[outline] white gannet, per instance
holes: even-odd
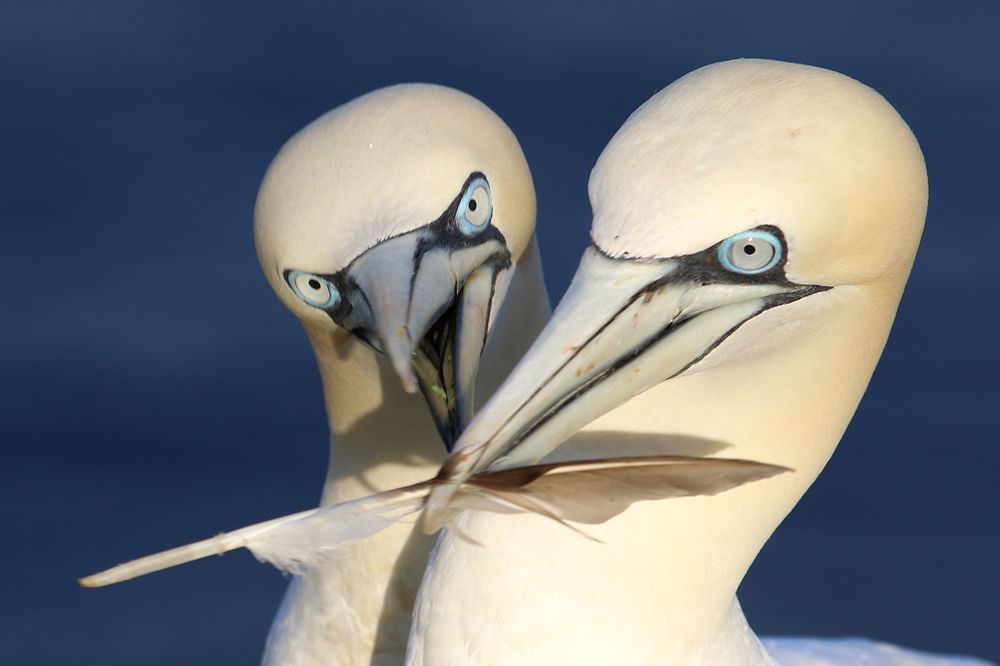
[[[487,396],[520,357],[550,313],[534,238],[535,200],[530,172],[517,140],[505,123],[481,102],[459,91],[434,85],[409,84],[376,90],[329,112],[300,131],[278,153],[261,184],[253,227],[260,263],[275,292],[303,323],[320,366],[330,430],[330,462],[321,504],[334,504],[425,478],[440,460],[471,415],[481,353],[483,373],[478,385]],[[264,663],[285,666],[324,664],[399,664],[405,647],[413,601],[432,541],[399,524],[361,544],[352,544],[292,582],[269,636]],[[490,322],[495,322],[487,350],[483,349]],[[419,386],[426,400],[409,395]]]
[[[819,474],[852,417],[886,341],[923,227],[927,196],[924,158],[908,126],[878,93],[846,76],[815,67],[759,60],[738,60],[704,67],[675,81],[636,110],[607,145],[591,174],[592,241],[568,290],[534,345],[461,436],[431,493],[424,519],[428,530],[450,522],[432,557],[418,597],[407,663],[421,666],[593,664],[769,664],[773,661],[748,625],[736,597],[737,586],[764,542]],[[711,454],[730,442],[726,453],[795,470],[715,496],[641,503],[587,532],[605,543],[591,542],[536,516],[464,512],[451,495],[469,475],[537,462],[589,423],[590,427],[557,452],[562,457],[623,455],[631,446],[664,453]],[[795,663],[941,664],[870,643],[840,644],[842,659],[825,659],[815,643],[774,642],[775,653]]]
[[[303,323],[320,368],[330,431],[330,463],[321,502],[327,506],[427,478],[438,468],[446,449],[472,414],[476,388],[489,395],[547,320],[549,309],[534,235],[535,197],[529,169],[517,140],[503,121],[481,102],[459,91],[434,85],[406,84],[376,90],[329,112],[300,130],[284,145],[266,172],[255,207],[254,232],[260,265],[279,298]],[[350,544],[292,581],[268,638],[264,664],[284,665],[401,663],[414,599],[432,542],[409,524],[398,524],[362,544]],[[84,584],[107,584],[112,580],[87,579]]]

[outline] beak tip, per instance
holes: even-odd
[[[417,392],[418,386],[417,380],[413,369],[412,362],[409,355],[394,355],[392,360],[395,371],[405,392],[409,394],[413,394]]]
[[[413,352],[412,345],[408,336],[385,341],[386,353],[404,391],[410,394],[416,393],[418,389],[418,382],[413,367]]]
[[[418,384],[411,365],[407,362],[393,363],[395,372],[404,391],[409,394],[415,394],[418,390]]]

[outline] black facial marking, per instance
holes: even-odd
[[[763,284],[772,284],[787,287],[799,287],[787,279],[784,270],[788,256],[787,244],[782,231],[778,227],[771,225],[761,225],[748,231],[765,231],[775,236],[782,246],[782,256],[776,265],[766,271],[751,274],[737,273],[726,269],[718,260],[719,249],[725,239],[701,251],[678,257],[663,257],[649,256],[639,257],[611,255],[595,244],[590,245],[598,252],[608,258],[622,261],[661,262],[670,260],[679,262],[680,269],[648,285],[642,292],[654,291],[667,282],[684,281],[699,282],[703,284],[717,284],[721,283],[742,285]],[[757,249],[748,244],[744,248],[745,253],[748,248]]]
[[[647,298],[671,282],[690,282],[704,285],[724,283],[744,285],[757,284],[770,284],[789,287],[792,291],[765,297],[762,308],[721,335],[698,356],[683,368],[663,380],[668,380],[681,374],[702,360],[746,322],[773,308],[799,300],[813,294],[828,291],[831,287],[819,285],[802,285],[789,281],[784,271],[788,253],[784,235],[778,227],[766,225],[753,229],[766,231],[777,237],[782,247],[782,257],[773,268],[759,274],[738,274],[724,268],[718,261],[718,252],[723,240],[702,251],[681,257],[653,258],[611,257],[595,244],[591,246],[601,254],[620,261],[662,262],[670,260],[679,262],[680,266],[677,270],[648,284],[633,295],[552,374],[553,378],[619,316],[641,298]],[[565,407],[638,358],[669,334],[673,333],[698,317],[695,315],[665,322],[660,331],[616,360],[613,365],[563,397],[525,427],[516,437],[511,439],[498,456],[504,455],[533,433]],[[531,402],[530,397],[524,404]]]
[[[476,171],[470,174],[464,182],[457,195],[439,217],[424,227],[381,239],[380,243],[405,234],[418,233],[422,236],[416,246],[413,259],[414,268],[411,280],[415,280],[423,256],[429,249],[439,249],[456,250],[494,241],[498,242],[503,249],[498,255],[487,260],[486,265],[493,266],[496,271],[511,266],[511,258],[506,240],[502,233],[490,223],[483,231],[472,237],[465,236],[457,229],[455,218],[462,199],[470,184],[479,177],[489,182],[484,173]],[[330,281],[342,296],[339,303],[336,307],[323,310],[337,323],[351,331],[351,326],[345,326],[344,321],[352,311],[351,300],[355,292],[360,291],[349,275],[354,264],[362,253],[341,270],[334,273],[316,275]],[[315,279],[310,279],[308,283],[311,288],[318,289],[321,284]],[[294,269],[284,269],[283,276],[289,285],[289,276]],[[473,210],[474,199],[471,199],[469,208]]]
[[[478,171],[470,174],[449,206],[437,219],[423,228],[426,232],[417,244],[414,253],[414,270],[411,280],[411,292],[424,254],[431,249],[444,249],[453,251],[486,243],[490,241],[496,241],[504,248],[502,253],[487,260],[484,265],[492,266],[496,272],[511,266],[511,257],[505,237],[490,221],[482,231],[471,238],[460,232],[455,221],[459,206],[465,193],[472,182],[480,178],[489,182],[484,174]]]
[[[507,245],[504,235],[492,224],[492,219],[489,220],[484,229],[473,236],[467,236],[461,233],[455,220],[462,199],[472,182],[478,179],[483,179],[488,185],[489,181],[485,174],[477,171],[470,174],[451,203],[438,219],[425,227],[429,233],[421,245],[431,244],[435,247],[445,247],[453,250],[482,244],[491,240],[499,241],[506,249]],[[476,210],[478,204],[474,198],[470,198],[468,205],[470,210]],[[508,266],[510,257],[508,250],[506,260]]]
[[[457,319],[458,305],[463,296],[464,284],[458,284],[452,302],[443,304],[433,319],[434,323],[423,340],[418,343],[418,353],[433,366],[417,373],[419,386],[435,416],[435,422],[449,451],[462,426],[453,410],[455,395],[456,356],[454,349],[460,323]],[[456,218],[462,199],[473,181],[480,178],[489,183],[484,173],[476,171],[469,175],[454,198],[440,216],[423,227],[380,239],[379,244],[402,235],[418,234],[412,259],[411,293],[425,253],[434,250],[454,251],[494,242],[499,249],[476,269],[492,269],[493,287],[487,307],[487,322],[492,308],[497,274],[513,265],[505,236],[488,220],[483,229],[472,236],[467,236],[458,229]],[[349,274],[362,253],[342,269],[334,273],[319,274],[315,277],[328,280],[342,296],[336,306],[322,309],[335,323],[349,331],[364,344],[380,352],[380,344],[368,327],[372,326],[374,312],[366,295]],[[474,212],[480,203],[470,197],[468,208]],[[318,279],[312,278],[307,284],[317,290],[321,285]],[[447,394],[443,399],[431,386],[444,388]],[[285,269],[283,275],[287,284],[293,269]],[[485,330],[483,344],[485,348]]]
[[[588,392],[603,381],[616,373],[643,354],[666,336],[679,330],[694,320],[696,316],[671,322],[643,344],[620,358],[605,370],[571,393],[565,396],[520,433],[517,439],[507,450],[529,436],[563,408]],[[775,295],[765,298],[766,303],[759,311],[737,324],[720,336],[697,357],[675,373],[662,380],[666,381],[684,373],[707,356],[746,322],[773,308],[832,288],[824,286],[809,286],[796,293],[788,293]]]

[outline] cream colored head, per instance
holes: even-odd
[[[592,236],[596,245],[613,257],[678,257],[696,252],[740,231],[766,224],[781,227],[789,243],[788,278],[832,286],[906,277],[922,229],[927,198],[926,176],[921,151],[907,125],[877,91],[843,75],[817,67],[764,60],[737,60],[705,66],[677,80],[637,109],[607,145],[591,174],[590,193],[594,216]]]
[[[456,90],[434,85],[404,84],[373,91],[323,115],[292,137],[270,165],[257,198],[254,229],[258,257],[266,277],[281,300],[315,333],[334,332],[343,326],[390,357],[406,389],[413,392],[419,382],[436,412],[448,409],[440,389],[458,392],[459,411],[470,409],[471,399],[463,386],[437,386],[412,363],[441,374],[439,363],[420,355],[426,333],[436,327],[447,328],[461,367],[455,368],[456,384],[474,378],[486,326],[499,305],[505,273],[527,247],[534,228],[535,200],[530,173],[518,143],[509,128],[481,102]],[[453,339],[460,327],[466,340]],[[441,350],[423,348],[433,356]]]
[[[594,213],[592,245],[550,322],[513,373],[466,430],[444,470],[456,481],[489,465],[506,466],[538,460],[585,425],[649,388],[661,398],[659,430],[731,442],[738,456],[749,456],[803,470],[801,492],[825,462],[854,410],[882,348],[919,241],[926,207],[926,178],[921,151],[906,124],[880,95],[846,76],[814,67],[761,60],[739,60],[707,66],[679,79],[640,107],[614,136],[593,170],[589,189]],[[442,485],[432,498],[426,526],[435,528],[448,517],[445,507],[452,486]],[[800,447],[783,439],[796,432]]]

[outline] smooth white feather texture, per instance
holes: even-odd
[[[906,649],[897,646],[861,638],[836,639],[767,637],[761,640],[768,653],[780,666],[835,666],[840,665],[863,666],[992,666],[987,661],[972,657],[930,654]]]
[[[651,456],[544,464],[485,473],[470,477],[453,497],[452,507],[462,510],[478,510],[499,513],[535,513],[558,522],[603,523],[638,501],[698,495],[712,495],[790,470],[784,467],[745,460],[672,456]],[[259,561],[267,562],[288,573],[301,574],[324,559],[342,544],[376,533],[422,509],[435,480],[428,481],[319,509],[314,509],[252,525],[204,540],[134,560],[79,580],[84,587],[102,587],[203,558],[247,547]]]
[[[274,529],[282,524],[310,516],[318,511],[314,509],[248,526],[228,533],[221,533],[214,537],[133,560],[79,580],[82,587],[103,587],[214,555],[221,555],[229,551],[248,546],[253,538]]]
[[[259,561],[266,562],[285,572],[300,575],[309,568],[317,565],[342,544],[377,533],[421,509],[429,488],[427,482],[400,489],[387,491],[359,499],[326,507],[262,533],[250,541],[246,546]]]
[[[270,563],[284,571],[298,575],[317,562],[337,545],[381,531],[407,513],[420,509],[427,492],[428,483],[384,492],[356,500],[301,512],[255,524],[207,539],[136,559],[79,580],[83,587],[103,587],[214,555],[219,555],[241,548],[247,548],[261,561]]]

